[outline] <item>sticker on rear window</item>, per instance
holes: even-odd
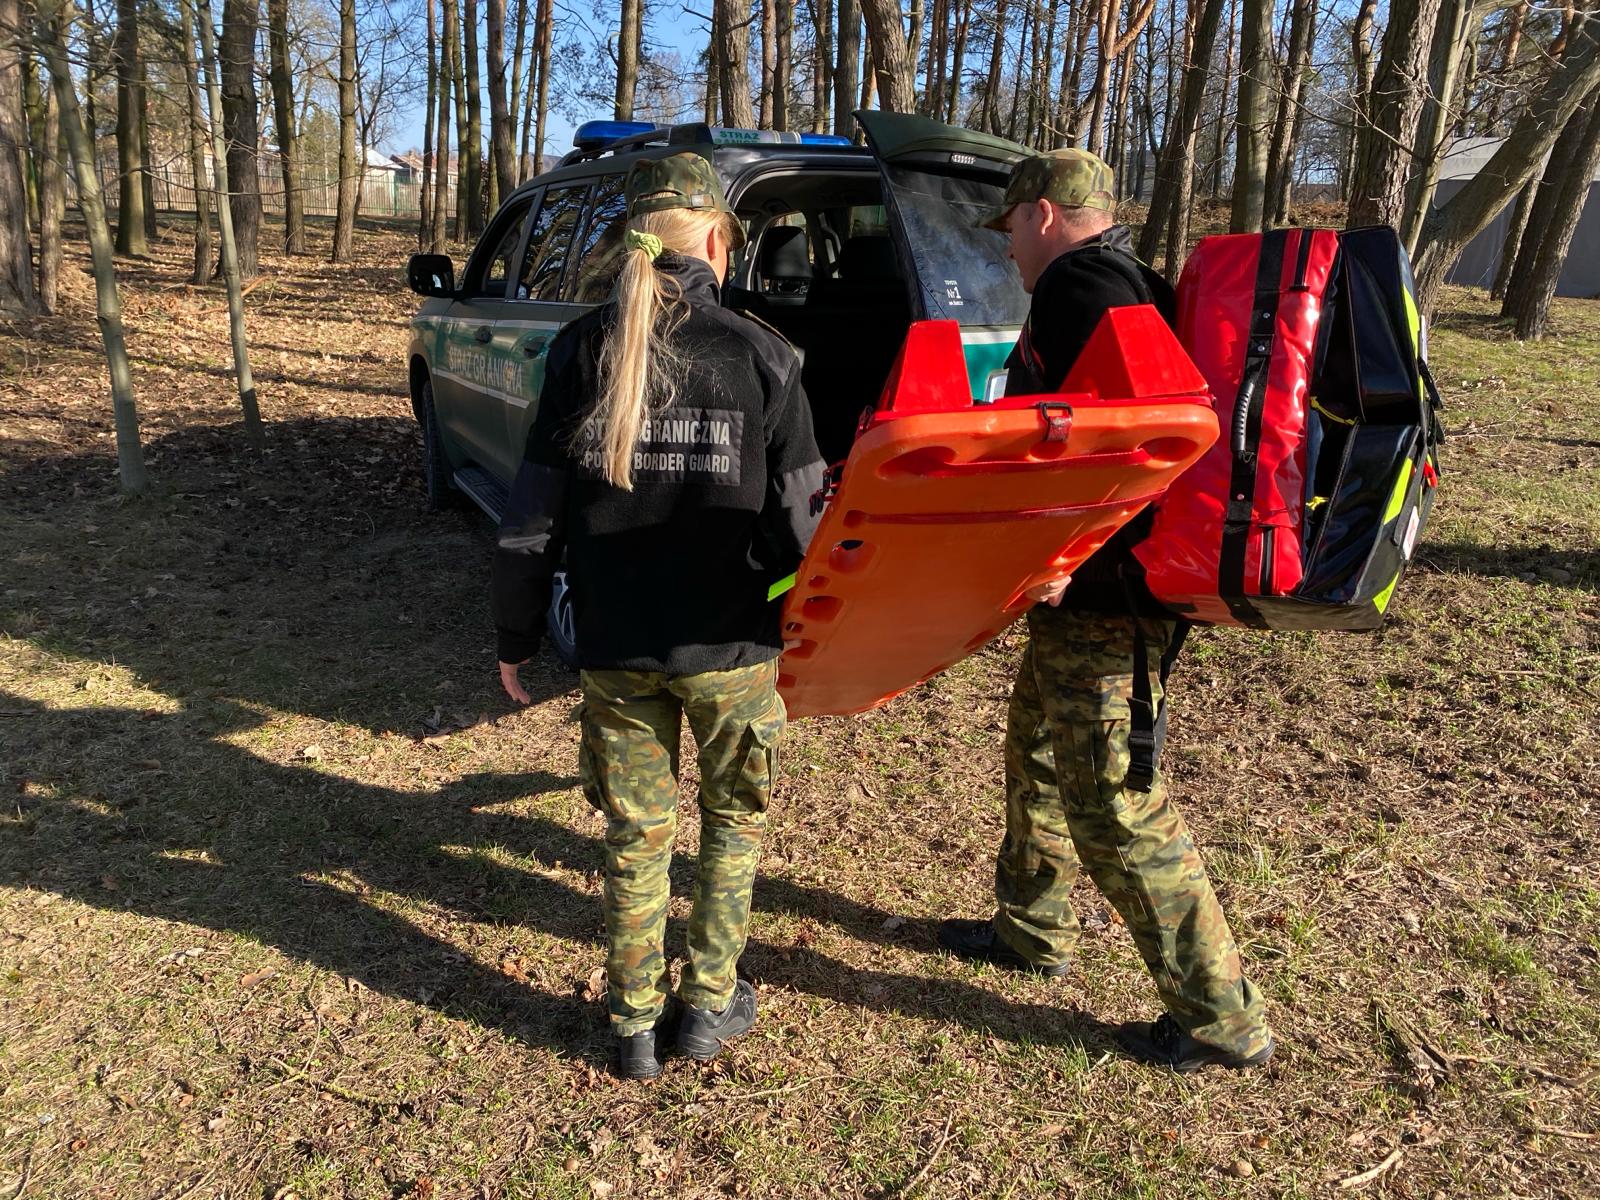
[[[947,279],[943,281],[946,294],[946,302],[952,306],[961,306],[965,304],[961,295],[959,281]]]

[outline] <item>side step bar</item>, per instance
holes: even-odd
[[[509,499],[508,490],[500,481],[479,467],[467,466],[453,472],[453,485],[469,498],[498,524],[501,518]]]

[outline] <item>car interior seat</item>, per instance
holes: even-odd
[[[794,226],[772,226],[762,235],[758,265],[764,297],[774,306],[795,306],[803,303],[813,277],[808,240],[804,229]]]

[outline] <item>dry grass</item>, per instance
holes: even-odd
[[[1405,1197],[1599,1194],[1600,844],[1595,829],[1600,646],[1600,314],[1592,303],[1558,303],[1552,341],[1517,347],[1474,295],[1454,292],[1434,344],[1451,430],[1444,497],[1393,621],[1371,638],[1199,634],[1179,669],[1170,770],[1271,1010],[1282,1053],[1266,1073],[1175,1079],[1118,1058],[1106,1025],[1153,1011],[1154,997],[1123,928],[1091,917],[1077,972],[1053,984],[975,968],[937,954],[931,929],[943,915],[984,913],[999,825],[1000,733],[1016,635],[877,714],[795,726],[744,968],[761,990],[762,1026],[713,1070],[674,1064],[654,1087],[610,1081],[592,974],[601,961],[598,822],[575,790],[573,679],[547,663],[533,673],[540,703],[514,713],[496,691],[485,600],[488,530],[472,516],[425,514],[403,373],[405,236],[369,231],[354,268],[272,257],[248,308],[269,447],[251,458],[236,422],[221,294],[185,286],[181,237],[126,271],[128,318],[155,492],[135,501],[117,495],[103,368],[85,295],[67,313],[0,338],[0,794],[0,1200],[16,1197],[1315,1196],[1387,1162],[1361,1190]],[[693,877],[692,818],[675,880]]]

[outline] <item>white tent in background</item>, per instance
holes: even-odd
[[[1600,173],[1590,184],[1589,194],[1557,285],[1557,295],[1582,298],[1600,297]],[[1501,249],[1511,217],[1513,201],[1467,247],[1448,278],[1451,283],[1485,287],[1491,285],[1501,257]],[[1477,137],[1456,140],[1444,158],[1434,204],[1443,204],[1461,190],[1487,163],[1502,143],[1502,139]]]

